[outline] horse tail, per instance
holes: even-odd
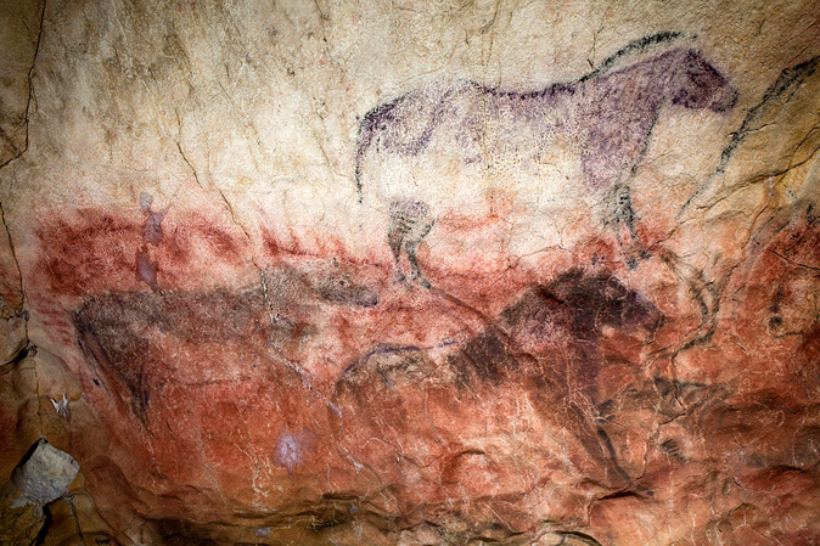
[[[362,172],[362,163],[364,156],[372,141],[373,135],[372,128],[366,127],[362,123],[360,126],[355,157],[355,164],[354,175],[357,194],[359,203],[363,203]]]
[[[363,203],[362,164],[365,156],[378,132],[386,127],[387,123],[395,119],[396,108],[405,97],[404,96],[376,107],[366,113],[359,124],[359,128],[355,158],[355,166],[354,175],[359,204]]]

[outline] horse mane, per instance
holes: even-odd
[[[635,57],[654,52],[657,46],[670,43],[686,37],[685,33],[677,31],[661,31],[629,42],[599,63],[593,70],[575,80],[555,82],[544,88],[522,92],[501,89],[473,80],[461,81],[462,84],[474,87],[483,92],[498,96],[539,97],[574,92],[575,87],[622,66],[628,62],[635,62]],[[371,146],[377,125],[391,118],[398,106],[412,95],[412,90],[383,103],[367,112],[359,121],[359,127],[355,157],[355,166],[354,175],[359,204],[363,201],[362,176],[362,163],[365,153]]]
[[[581,84],[621,67],[637,62],[636,57],[644,57],[649,54],[656,53],[659,45],[676,41],[686,37],[686,33],[675,31],[663,31],[631,41],[602,61],[591,71],[576,79],[569,81],[558,81],[536,91],[518,93],[507,91],[499,91],[495,88],[475,81],[469,81],[468,83],[488,93],[496,95],[532,95],[530,96],[553,94],[572,89],[576,84]]]
[[[686,36],[684,33],[676,31],[662,31],[632,41],[604,59],[590,72],[578,79],[578,83],[582,83],[597,77],[612,70],[617,67],[622,65],[624,60],[632,58],[655,50],[657,45],[676,41]]]

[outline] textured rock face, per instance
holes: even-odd
[[[804,2],[600,4],[291,2],[235,4],[46,1],[3,6],[0,202],[5,231],[0,240],[0,407],[0,511],[17,519],[0,534],[10,544],[579,544],[812,544],[820,542],[818,464],[820,453],[818,290],[820,231],[817,220],[820,75],[816,4]],[[21,487],[55,480],[60,483],[36,500],[37,511],[14,512]],[[42,437],[64,465],[21,465]]]
[[[35,542],[44,523],[43,507],[61,498],[68,492],[68,488],[78,474],[78,464],[70,455],[53,447],[45,440],[40,440],[34,445],[21,463],[15,469],[9,482],[5,484],[0,491],[1,520],[0,529],[0,539],[5,544],[30,544]]]

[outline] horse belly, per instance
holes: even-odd
[[[448,236],[463,241],[471,240],[489,250],[497,244],[486,240],[491,230],[496,241],[505,240],[510,252],[522,254],[565,241],[566,225],[576,225],[590,215],[577,144],[572,136],[557,130],[543,132],[543,127],[505,118],[481,119],[481,139],[464,145],[463,123],[475,123],[475,119],[465,118],[456,123],[442,124],[422,154],[381,154],[370,167],[369,201],[379,209],[386,209],[393,201],[418,200],[427,203],[436,217],[468,217],[476,220],[469,234],[462,228]],[[447,221],[438,223],[430,240],[446,237]],[[499,196],[503,196],[507,218],[497,218]],[[504,222],[504,227],[490,226],[491,222]]]
[[[424,148],[413,153],[375,153],[368,164],[369,179],[366,183],[366,198],[376,209],[386,211],[391,202],[413,200],[426,202],[437,222],[426,241],[444,255],[458,256],[481,248],[484,255],[503,259],[511,255],[527,255],[546,247],[571,245],[570,237],[585,237],[598,228],[593,213],[594,202],[584,183],[579,144],[572,130],[567,109],[556,107],[537,109],[494,102],[480,95],[451,95],[437,111],[439,116]]]

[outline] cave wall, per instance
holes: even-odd
[[[0,544],[677,544],[812,544],[820,542],[818,468],[820,453],[818,294],[820,231],[817,218],[820,91],[818,12],[815,2],[244,2],[52,1],[3,3],[0,97],[0,456]]]

